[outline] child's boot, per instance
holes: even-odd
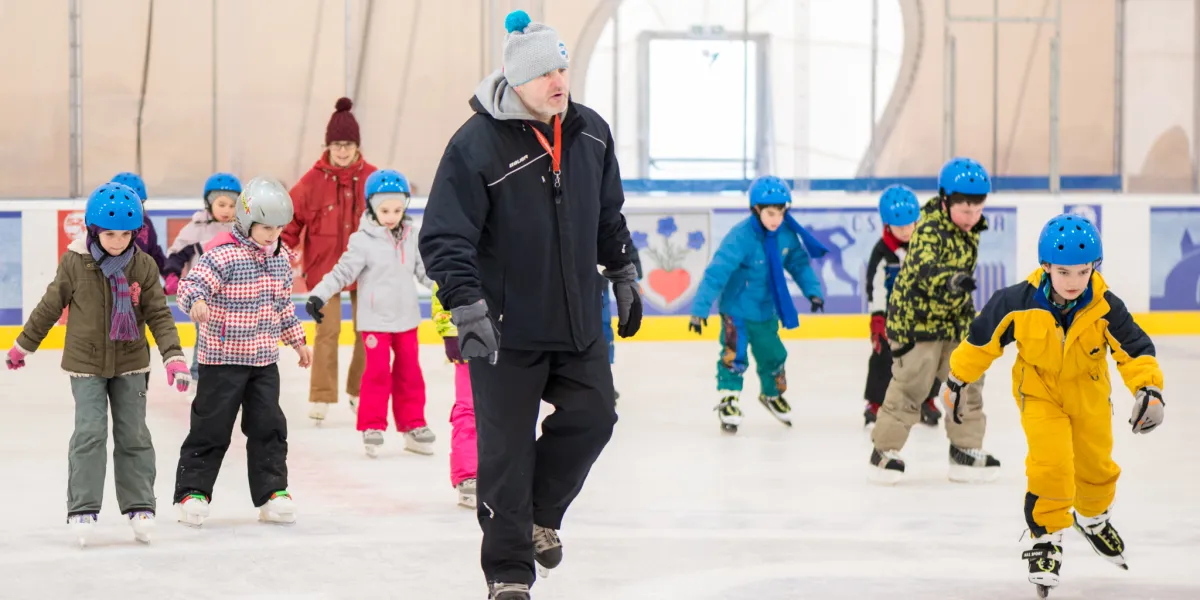
[[[72,532],[76,537],[81,547],[85,547],[98,519],[98,513],[82,513],[68,516],[67,521]]]
[[[290,495],[286,490],[281,490],[273,493],[267,503],[261,506],[259,510],[259,520],[264,522],[282,524],[290,524],[294,523],[296,519],[295,514],[296,507],[294,501]]]
[[[151,535],[155,528],[155,512],[147,510],[135,510],[127,514],[136,540],[143,543],[149,543],[151,540]]]
[[[1034,538],[1032,548],[1023,552],[1022,557],[1028,561],[1029,572],[1028,580],[1036,585],[1038,596],[1042,598],[1047,597],[1050,589],[1057,586],[1059,581],[1062,558],[1062,535],[1061,531]]]
[[[377,457],[379,451],[384,442],[384,432],[380,430],[370,429],[363,432],[363,438],[364,448],[367,455],[372,458]]]
[[[179,522],[192,527],[201,527],[209,514],[209,501],[206,495],[200,492],[193,491],[183,498],[177,505],[180,511]]]
[[[781,395],[775,396],[760,395],[759,400],[771,413],[774,417],[787,426],[792,426],[791,415],[790,416],[791,409],[789,404]]]
[[[1123,555],[1124,549],[1124,542],[1109,520],[1110,512],[1106,511],[1100,515],[1090,518],[1074,513],[1074,528],[1084,536],[1095,551],[1102,557],[1123,569],[1128,569]]]
[[[476,482],[476,478],[470,478],[462,481],[456,487],[458,494],[458,505],[468,508],[473,509],[477,508]]]
[[[722,430],[727,433],[736,433],[742,420],[743,414],[741,410],[736,392],[721,392],[725,395],[714,409],[718,414],[721,424]]]
[[[433,455],[432,445],[436,440],[436,436],[428,427],[422,426],[413,429],[404,433],[405,443],[405,450],[415,453],[425,455]]]

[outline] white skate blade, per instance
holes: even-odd
[[[155,520],[153,516],[129,519],[134,535],[135,539],[139,542],[146,544],[150,543],[152,534],[156,526]]]
[[[413,441],[406,437],[404,450],[416,454],[430,456],[434,454],[434,452],[432,444],[427,444]]]
[[[296,522],[295,509],[295,503],[291,498],[282,496],[274,499],[261,506],[259,510],[259,520],[263,522],[275,524],[292,524]]]
[[[1028,580],[1032,583],[1043,586],[1050,587],[1056,587],[1059,583],[1060,576],[1052,573],[1035,573],[1028,576]]]
[[[956,464],[950,464],[948,475],[949,481],[960,483],[989,483],[995,481],[1000,475],[1000,467],[974,467]]]
[[[868,480],[872,483],[891,486],[899,482],[903,477],[903,472],[873,466],[869,466],[870,470],[868,474]]]
[[[377,458],[379,451],[379,445],[369,444],[364,444],[364,449],[367,456],[371,458]]]
[[[80,547],[82,548],[87,546],[87,542],[93,530],[93,524],[89,523],[85,524],[81,523],[72,523],[71,528],[72,532],[75,536]]]
[[[536,568],[538,577],[544,579],[550,577],[550,570],[535,561]]]
[[[477,509],[477,495],[458,493],[458,505],[466,508],[473,509]]]

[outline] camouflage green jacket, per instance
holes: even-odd
[[[887,334],[890,342],[901,346],[920,341],[962,341],[975,314],[974,302],[971,294],[951,289],[949,283],[955,273],[974,274],[977,263],[980,233],[988,228],[985,217],[969,232],[964,232],[953,223],[936,197],[923,204],[921,216],[889,299],[887,322]]]

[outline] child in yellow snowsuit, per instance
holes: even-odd
[[[1029,580],[1039,586],[1039,596],[1058,584],[1062,555],[1062,531],[1074,526],[1101,556],[1125,569],[1124,544],[1108,519],[1120,468],[1112,461],[1112,403],[1107,353],[1110,349],[1124,383],[1136,398],[1130,423],[1134,433],[1150,432],[1163,421],[1162,377],[1152,341],[1133,320],[1124,303],[1108,289],[1103,278],[1093,269],[1103,259],[1100,235],[1089,220],[1065,213],[1050,220],[1039,237],[1039,267],[1026,281],[997,292],[971,324],[967,337],[951,355],[946,410],[956,409],[963,387],[978,380],[1009,343],[1017,342],[1018,354],[1013,370],[1013,386],[1029,448],[1026,461],[1028,484],[1024,510],[1034,547],[1022,555],[1029,563]]]

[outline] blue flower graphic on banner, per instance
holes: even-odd
[[[635,215],[628,218],[632,241],[642,258],[646,275],[643,287],[653,305],[663,309],[674,309],[675,305],[686,300],[689,291],[693,290],[708,258],[708,234],[706,216],[681,214],[660,215]]]

